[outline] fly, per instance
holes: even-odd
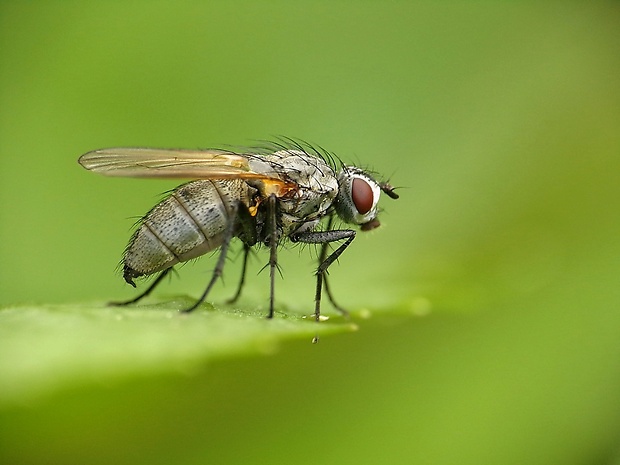
[[[111,148],[92,151],[81,156],[78,161],[84,168],[108,176],[195,179],[176,188],[142,218],[125,251],[122,262],[124,280],[135,288],[134,279],[159,273],[151,285],[135,298],[115,305],[125,305],[137,302],[151,293],[175,265],[220,248],[219,257],[208,285],[198,300],[184,312],[191,312],[203,302],[222,273],[231,240],[236,237],[243,243],[244,253],[241,279],[231,303],[239,299],[245,280],[248,255],[253,246],[264,244],[269,248],[270,288],[269,318],[273,318],[275,273],[277,268],[277,247],[284,240],[299,243],[320,245],[315,298],[315,319],[319,320],[323,286],[333,306],[346,315],[345,310],[334,301],[327,279],[327,269],[355,239],[355,229],[333,229],[335,217],[366,232],[381,225],[377,219],[379,197],[382,192],[396,200],[398,196],[387,182],[377,182],[368,171],[341,163],[332,153],[287,138],[283,143],[273,143],[267,148],[240,153],[224,150],[188,150],[141,148]],[[333,242],[340,242],[339,246],[330,253],[329,246]],[[324,228],[318,226],[322,219],[327,221]]]

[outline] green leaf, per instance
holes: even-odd
[[[266,319],[264,310],[244,311],[232,306],[205,310],[206,305],[190,314],[179,313],[179,309],[188,308],[191,299],[178,298],[171,301],[130,307],[112,307],[100,304],[51,305],[6,307],[0,311],[0,406],[31,401],[37,397],[91,383],[106,384],[141,375],[161,375],[172,373],[190,373],[204,368],[206,362],[218,358],[273,353],[284,340],[305,339],[309,344],[317,337],[356,330],[356,325],[341,318],[316,323],[313,316],[278,312],[273,319]]]
[[[0,2],[0,195],[3,201],[0,228],[0,363],[0,463],[5,464],[311,464],[620,464],[620,207],[620,53],[619,9],[614,2],[293,2],[276,0],[264,2]],[[355,311],[350,323],[338,317],[317,324],[301,317],[312,308],[314,249],[283,249],[277,258],[286,280],[276,282],[278,315],[266,322],[267,273],[248,281],[243,308],[204,306],[192,316],[177,315],[189,299],[171,299],[125,309],[59,303],[131,298],[133,291],[112,271],[130,234],[131,218],[146,212],[172,183],[96,177],[76,165],[78,154],[109,146],[202,147],[251,144],[274,133],[297,136],[319,143],[347,161],[358,161],[402,186],[400,201],[380,200],[382,228],[359,235],[329,274],[338,302]],[[205,256],[157,291],[182,296],[202,291],[214,261]],[[235,284],[240,260],[232,254],[225,270],[228,289],[214,289],[213,302],[223,302]],[[268,261],[260,250],[249,277]],[[26,302],[47,302],[54,305],[15,305]]]

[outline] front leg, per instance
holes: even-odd
[[[328,274],[326,273],[323,277],[323,286],[328,297],[333,307],[339,311],[347,318],[349,318],[349,312],[344,308],[337,303],[334,298],[329,285]],[[321,249],[318,261],[319,266],[327,257],[329,249],[329,243],[327,242],[321,245]],[[325,230],[332,230],[332,226],[334,221],[334,216],[332,213],[329,217]]]
[[[337,249],[328,256],[322,260],[317,269],[317,284],[315,296],[315,319],[319,322],[320,314],[320,304],[322,292],[322,286],[325,275],[328,268],[344,251],[351,243],[355,237],[357,231],[351,230],[330,230],[328,231],[312,231],[295,234],[290,237],[292,242],[298,242],[314,244],[325,244],[336,241],[345,240]]]

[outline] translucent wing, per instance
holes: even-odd
[[[131,177],[168,178],[210,179],[258,179],[267,180],[289,186],[284,180],[282,174],[273,169],[268,163],[252,158],[230,152],[219,150],[196,150],[137,148],[109,148],[89,152],[81,156],[78,161],[84,168],[108,176]]]

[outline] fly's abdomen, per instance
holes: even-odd
[[[124,279],[133,286],[133,278],[154,273],[199,256],[215,249],[221,245],[227,224],[235,219],[230,217],[234,203],[239,201],[249,206],[250,188],[243,180],[199,180],[182,185],[173,191],[171,195],[158,204],[143,218],[139,227],[131,239],[124,256]]]

